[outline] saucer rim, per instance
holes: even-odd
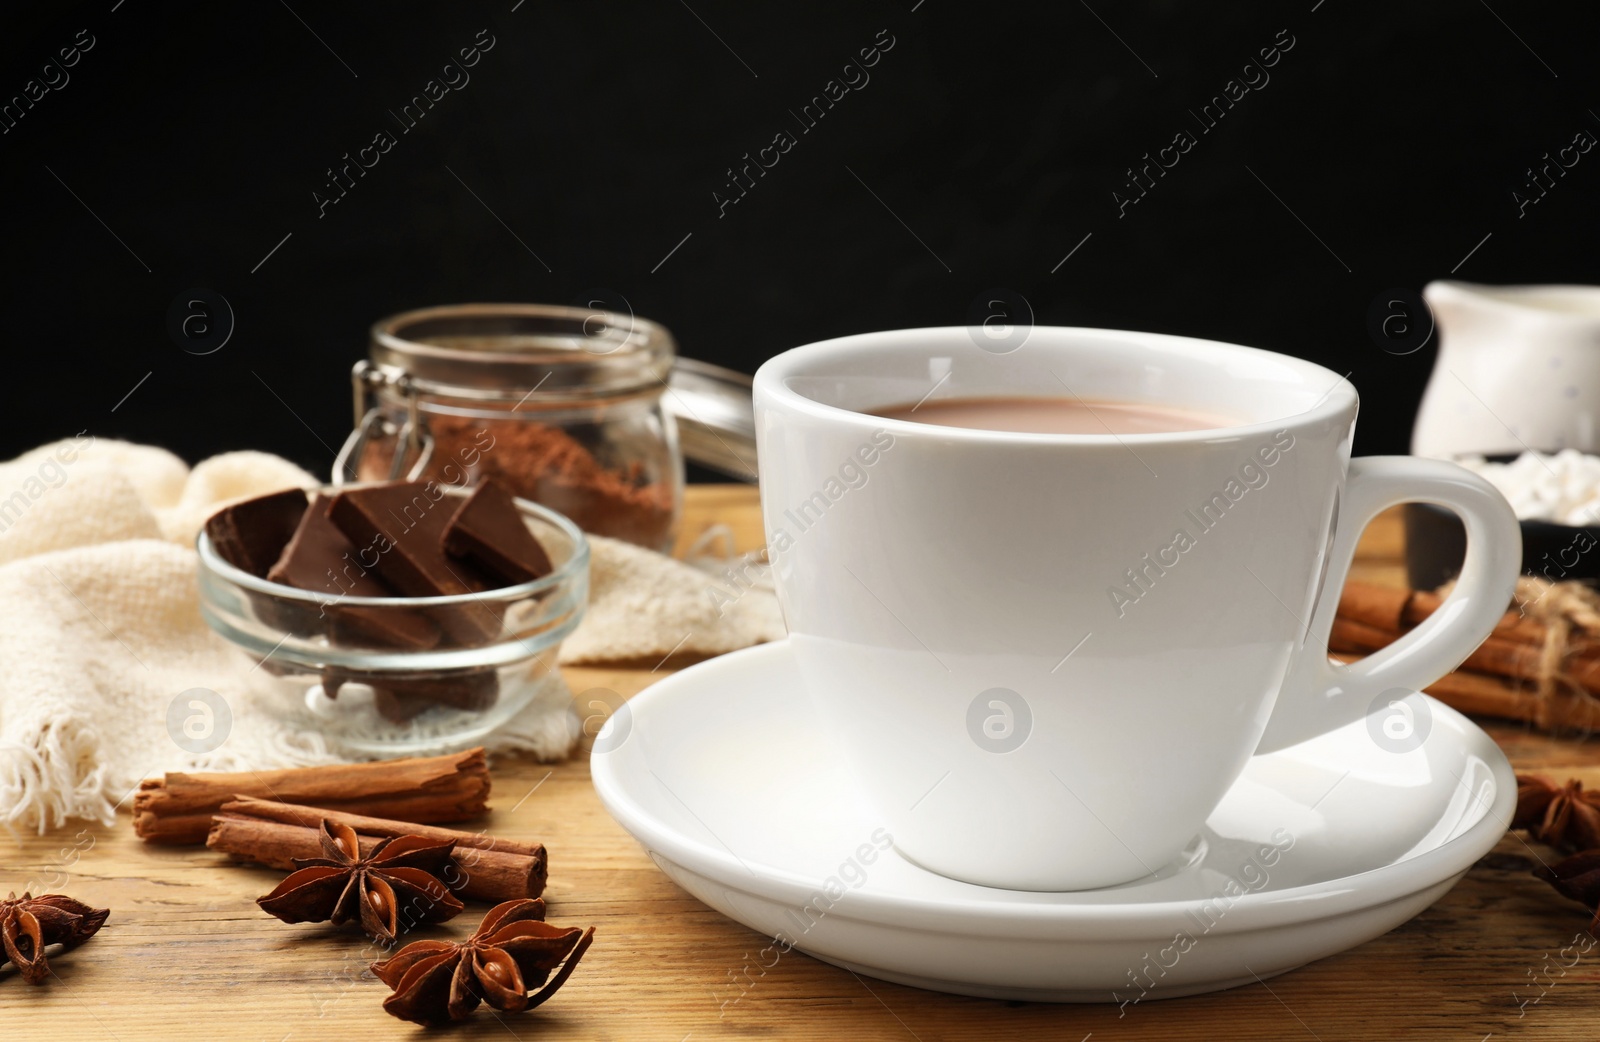
[[[1467,830],[1415,856],[1336,878],[1275,891],[1249,892],[1236,897],[1214,932],[1228,934],[1273,927],[1304,918],[1300,910],[1314,905],[1318,920],[1402,899],[1461,876],[1506,833],[1516,796],[1515,773],[1501,748],[1469,718],[1425,693],[1436,731],[1446,724],[1466,751],[1484,763],[1496,785],[1493,802],[1484,807],[1481,790],[1469,797],[1482,810]],[[1063,927],[1084,940],[1145,936],[1151,927],[1170,923],[1189,912],[1198,912],[1212,897],[1158,902],[1138,901],[1104,904],[1004,904],[1001,895],[1031,892],[979,887],[997,897],[932,898],[903,894],[855,890],[831,912],[841,918],[879,924],[928,928],[930,915],[950,924],[970,924],[997,938],[1057,937]],[[758,872],[731,852],[664,826],[631,795],[619,779],[621,759],[630,742],[589,758],[592,783],[608,813],[656,859],[665,859],[679,868],[767,901],[805,901],[815,893],[818,883],[779,866],[761,863]],[[790,652],[784,639],[725,654],[688,667],[631,697],[631,730],[659,703],[670,701],[679,687],[705,682],[697,674],[742,666],[745,659],[781,659]],[[753,878],[762,888],[752,890],[745,877]]]

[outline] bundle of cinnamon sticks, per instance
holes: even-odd
[[[473,832],[437,827],[438,823],[476,818],[486,813],[490,782],[483,748],[452,755],[261,772],[202,774],[173,773],[144,782],[134,801],[134,828],[148,843],[204,844],[233,858],[280,869],[293,869],[295,860],[320,857],[322,821],[346,825],[356,832],[364,855],[384,838],[408,835],[453,842],[459,896],[491,903],[540,896],[545,889],[548,867],[544,844],[511,841]]]
[[[1515,605],[1504,616],[1486,641],[1459,668],[1426,690],[1462,712],[1527,721],[1552,731],[1600,731],[1600,598],[1581,584],[1524,580]],[[1336,659],[1352,661],[1388,646],[1432,615],[1445,599],[1439,594],[1351,581],[1343,592],[1328,644]]]

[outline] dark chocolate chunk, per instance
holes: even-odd
[[[304,489],[293,488],[232,504],[221,509],[207,520],[205,530],[214,548],[225,561],[257,577],[265,578],[291,539],[307,508],[308,498]]]
[[[394,597],[397,592],[376,573],[371,564],[380,555],[376,546],[369,542],[358,545],[349,539],[328,517],[328,497],[318,495],[305,510],[299,526],[266,576],[269,580],[333,597]],[[333,604],[326,608],[340,626],[370,640],[421,649],[435,647],[441,639],[439,627],[422,613],[397,607],[350,607]]]
[[[417,482],[401,482],[392,484],[346,489],[334,496],[328,511],[329,520],[355,544],[375,547],[373,569],[401,595],[416,597],[450,596],[482,591],[488,586],[473,568],[445,557],[441,537],[454,509],[454,503],[436,484]]]
[[[325,694],[335,700],[343,684],[350,682],[368,685],[374,690],[374,707],[386,719],[395,723],[403,723],[436,706],[444,706],[461,710],[480,711],[490,708],[498,698],[498,676],[494,670],[482,668],[412,677],[354,671],[330,667],[324,671],[322,681]]]
[[[486,478],[473,491],[451,517],[444,531],[443,546],[447,553],[470,562],[505,585],[516,585],[544,577],[552,571],[552,563],[543,548],[528,529],[509,491],[502,484]]]
[[[484,591],[491,585],[471,564],[448,557],[443,550],[443,532],[454,510],[454,501],[432,482],[402,482],[393,484],[343,490],[334,497],[328,508],[328,518],[354,543],[374,550],[371,568],[400,594],[412,597],[455,596]],[[480,644],[499,633],[501,622],[490,606],[479,604],[431,611],[447,635],[457,642],[470,646]]]
[[[403,690],[379,687],[374,689],[374,707],[380,716],[391,723],[402,724],[409,722],[428,710],[434,707],[435,703],[424,697],[408,693]]]
[[[394,595],[394,591],[365,566],[357,548],[327,516],[329,497],[318,495],[312,500],[297,529],[268,573],[268,578],[272,581],[331,596],[381,597]]]

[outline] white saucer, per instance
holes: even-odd
[[[1515,805],[1513,770],[1493,741],[1465,717],[1428,698],[1432,726],[1419,749],[1387,752],[1360,723],[1285,751],[1253,759],[1184,858],[1141,881],[1096,891],[1047,894],[988,889],[934,875],[888,850],[880,824],[855,798],[822,733],[785,644],[779,642],[715,658],[663,680],[633,698],[598,737],[591,770],[601,800],[668,876],[710,906],[776,941],[766,959],[791,945],[824,961],[882,979],[947,992],[1005,999],[1132,1002],[1217,990],[1273,976],[1380,936],[1438,900],[1504,833]]]

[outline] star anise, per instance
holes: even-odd
[[[366,857],[361,857],[357,833],[349,826],[322,821],[322,858],[294,859],[297,870],[256,903],[266,912],[288,923],[331,921],[336,925],[358,918],[365,933],[377,940],[390,942],[398,935],[403,910],[413,922],[435,923],[451,919],[463,909],[463,903],[438,879],[450,862],[454,841],[439,842],[414,835],[381,840]]]
[[[1527,828],[1535,838],[1567,851],[1576,851],[1600,848],[1600,791],[1586,791],[1581,781],[1573,778],[1560,788],[1547,779],[1536,775],[1517,775],[1518,801],[1511,828]]]
[[[16,966],[22,978],[32,984],[41,984],[49,974],[45,951],[50,944],[63,944],[68,950],[89,939],[100,929],[109,914],[109,909],[96,909],[64,895],[53,894],[34,897],[26,892],[19,899],[13,891],[6,900],[0,901],[0,965],[8,961]]]
[[[1588,927],[1590,934],[1600,939],[1600,850],[1588,850],[1567,858],[1550,867],[1540,866],[1534,874],[1547,882],[1563,895],[1586,906],[1595,915]]]
[[[392,1015],[421,1024],[440,1024],[464,1019],[484,1000],[494,1009],[516,1013],[542,1004],[564,984],[593,940],[594,929],[558,928],[544,922],[545,905],[541,899],[516,899],[493,907],[472,936],[462,943],[426,940],[410,943],[389,959],[372,964],[371,970],[395,992],[384,1001],[384,1009]]]

